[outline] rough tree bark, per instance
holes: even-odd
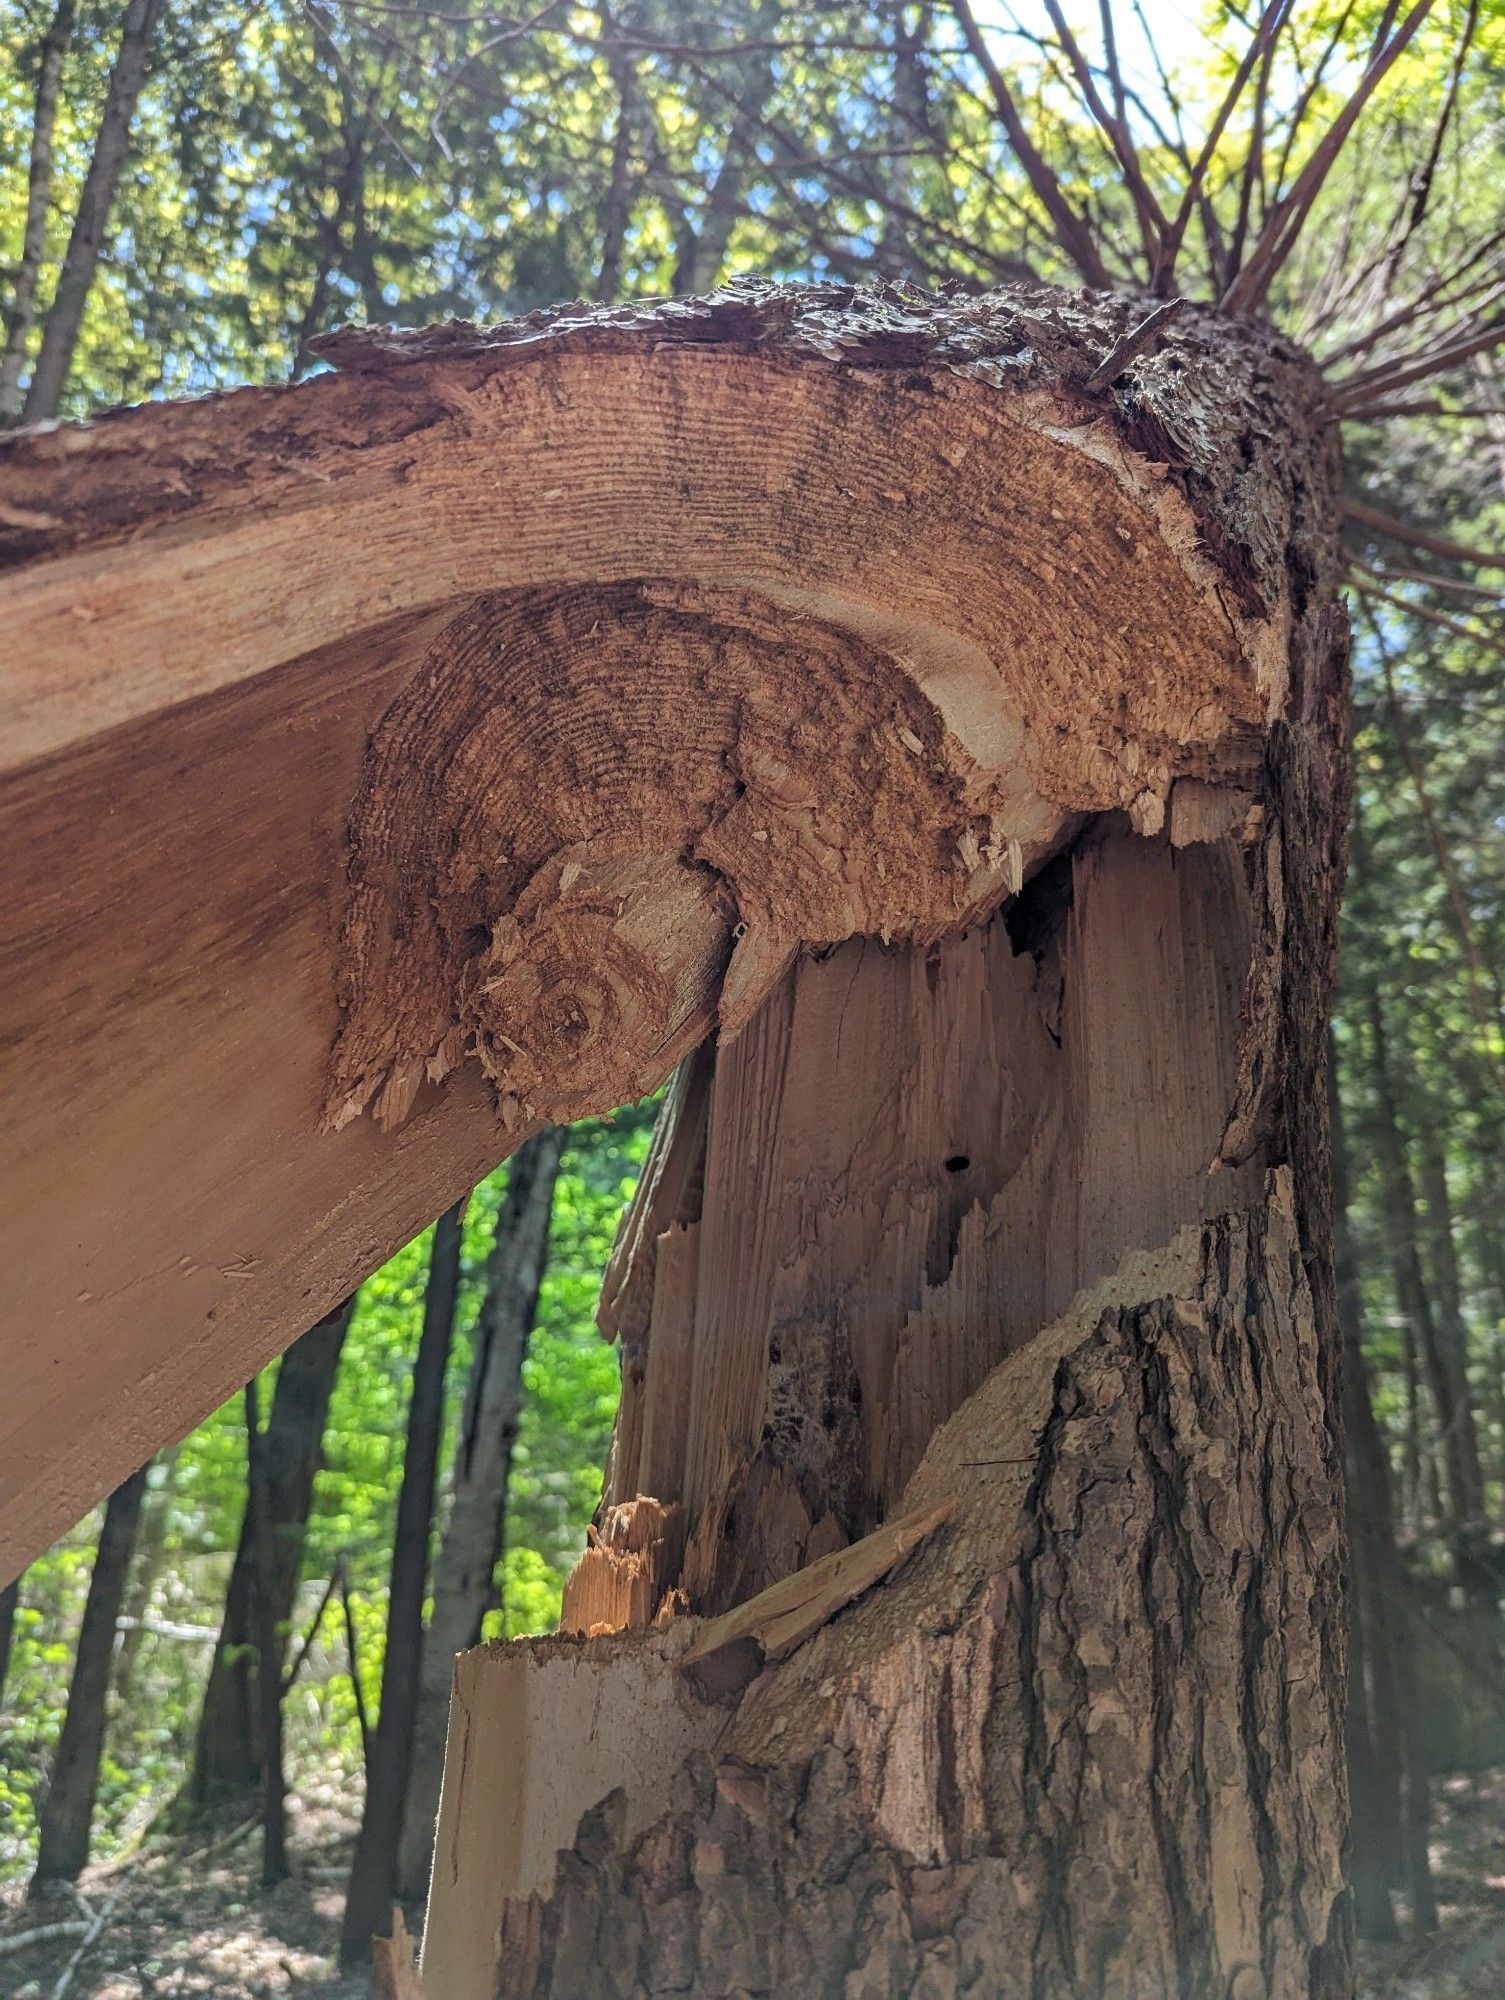
[[[35,317],[37,289],[45,246],[47,217],[52,185],[52,150],[61,75],[76,17],[76,0],[60,0],[40,46],[32,119],[27,198],[21,253],[12,284],[3,357],[0,361],[0,422],[13,421],[21,412],[20,381]]]
[[[78,1638],[66,1712],[47,1789],[38,1811],[39,1849],[29,1892],[35,1895],[54,1882],[75,1880],[88,1863],[93,1809],[103,1749],[116,1627],[135,1540],[147,1470],[144,1466],[111,1494],[105,1513]]]
[[[464,1202],[444,1212],[434,1227],[419,1346],[415,1361],[393,1548],[379,1716],[366,1767],[366,1795],[342,1922],[341,1961],[347,1966],[369,1962],[373,1935],[388,1931],[397,1881],[398,1846],[404,1813],[423,1648],[423,1617],[446,1374],[458,1299]]]
[[[554,1188],[566,1133],[553,1125],[529,1140],[512,1156],[475,1333],[475,1343],[452,1471],[449,1507],[433,1565],[432,1608],[421,1651],[408,1788],[399,1861],[399,1888],[404,1899],[421,1899],[427,1891],[441,1781],[454,1657],[480,1640],[483,1619],[495,1600],[495,1569],[502,1552],[511,1463],[521,1409],[522,1373],[546,1265]]]
[[[268,1482],[268,1522],[273,1554],[271,1617],[277,1633],[285,1635],[300,1581],[304,1538],[331,1395],[354,1304],[353,1297],[307,1331],[283,1356],[262,1441]],[[226,1592],[225,1610],[201,1709],[188,1795],[200,1808],[255,1787],[263,1771],[256,1677],[251,1665],[252,1516],[247,1508]]]
[[[299,805],[261,833],[288,889],[258,930],[236,1018],[278,1025],[286,1075],[256,1077],[280,1181],[237,1190],[267,1249],[256,1327],[211,1278],[217,1345],[267,1339],[294,1284],[328,1286],[399,1222],[398,1160],[432,1193],[491,1140],[623,1102],[715,1033],[698,1208],[687,1181],[632,1232],[653,1272],[619,1290],[648,1304],[640,1385],[629,1370],[607,1504],[565,1610],[585,1634],[461,1656],[426,1944],[435,1993],[733,1991],[1338,1997],[1347,1990],[1338,1339],[1329,1256],[1323,1045],[1343,848],[1345,624],[1334,593],[1336,437],[1316,370],[1264,330],[1187,310],[1141,353],[1142,302],[1028,290],[965,300],[743,286],[715,301],[334,343],[351,374],[257,402],[121,422],[79,508],[76,472],[31,455],[6,500],[48,520],[19,605],[43,663],[107,552],[113,651],[90,710],[149,738],[143,793],[161,792],[172,722],[225,735],[249,778],[268,746]],[[52,679],[35,686],[27,742],[77,733]],[[307,1060],[318,1023],[328,1024],[320,1130]],[[663,1628],[589,1634],[622,1614]],[[347,874],[330,924],[329,857]],[[136,994],[134,1033],[164,1020]]]
[[[23,413],[28,423],[56,417],[67,381],[121,173],[129,150],[132,121],[150,58],[151,44],[163,0],[127,0],[120,40],[88,170],[27,391]]]

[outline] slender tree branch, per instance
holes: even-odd
[[[1408,546],[1422,549],[1443,559],[1480,567],[1505,569],[1505,555],[1475,549],[1432,531],[1417,528],[1386,512],[1354,497],[1345,495],[1341,504],[1344,516],[1371,531]]]
[[[1087,284],[1104,289],[1111,289],[1111,281],[1092,236],[1089,224],[1073,209],[1053,172],[1033,143],[1007,85],[981,33],[968,0],[951,0],[952,8],[971,54],[988,82],[999,118],[1026,176],[1056,228],[1060,244]]]
[[[1431,11],[1435,0],[1418,0],[1402,24],[1376,56],[1308,160],[1288,195],[1278,201],[1267,219],[1248,262],[1223,295],[1223,308],[1231,314],[1247,314],[1259,310],[1276,275],[1298,242],[1306,218],[1352,128],[1372,94]]]

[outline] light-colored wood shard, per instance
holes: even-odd
[[[747,1602],[701,1624],[679,1663],[685,1669],[696,1667],[744,1641],[753,1641],[763,1662],[781,1661],[830,1619],[894,1569],[950,1517],[956,1504],[953,1496],[931,1506],[898,1517],[857,1542],[832,1553],[772,1585]]]
[[[393,1905],[393,1933],[389,1938],[377,1937],[373,1939],[373,2000],[424,2000],[424,1987],[417,1967],[413,1937],[409,1932],[400,1906]]]
[[[688,1637],[687,1620],[665,1629],[592,1639],[551,1638],[484,1646],[458,1656],[423,1957],[424,1988],[436,2000],[486,2000],[495,1991],[497,1930],[506,1904],[551,1887],[559,1854],[574,1845],[583,1818],[615,1792],[621,1795],[613,1832],[628,1839],[666,1809],[677,1773],[691,1754],[712,1749],[726,1722],[726,1711],[704,1701],[674,1665]]]
[[[676,1576],[683,1543],[683,1525],[679,1509],[650,1496],[640,1496],[607,1508],[599,1524],[588,1529],[588,1545],[572,1570],[564,1587],[559,1627],[562,1632],[591,1636],[647,1627],[654,1621],[665,1593]]]

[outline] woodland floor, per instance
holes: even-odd
[[[338,1976],[334,1956],[355,1822],[332,1802],[308,1803],[292,1822],[293,1878],[268,1895],[256,1885],[257,1839],[253,1831],[232,1826],[217,1835],[143,1850],[133,1860],[88,1871],[80,1888],[95,1913],[116,1897],[106,1926],[66,1986],[67,2000],[160,2000],[210,1994],[236,2000],[304,1993],[325,2000],[365,2000],[370,1982]],[[1482,1777],[1440,1780],[1432,1851],[1442,1923],[1434,1938],[1361,1953],[1360,2000],[1498,2000],[1505,1987],[1505,1775],[1505,1768]],[[50,2000],[79,1945],[75,1936],[0,1956],[0,2000]],[[79,1919],[71,1895],[29,1906],[19,1885],[0,1890],[0,1941],[48,1922]]]

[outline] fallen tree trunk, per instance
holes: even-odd
[[[1040,292],[963,301],[750,287],[701,303],[340,343],[334,379],[11,446],[0,487],[27,561],[12,600],[43,671],[15,677],[21,768],[0,805],[76,828],[71,783],[122,792],[127,824],[28,891],[26,1118],[83,1089],[90,1062],[48,1042],[48,996],[78,978],[73,927],[38,920],[136,876],[152,888],[101,1000],[126,1101],[89,1099],[90,1160],[138,1160],[147,1109],[163,1132],[235,1128],[233,1193],[203,1163],[174,1196],[195,1266],[119,1308],[79,1293],[76,1251],[41,1252],[53,1351],[87,1339],[140,1394],[124,1427],[169,1426],[317,1307],[527,1132],[646,1090],[714,1032],[716,1052],[685,1073],[611,1277],[603,1324],[624,1334],[624,1395],[598,1538],[566,1603],[586,1635],[461,1656],[424,1962],[436,1993],[917,1992],[1339,1996],[1347,1990],[1336,1326],[1330,1271],[1323,1048],[1342,860],[1345,627],[1334,597],[1334,443],[1314,370],[1260,331],[1187,312],[1122,368],[1134,304]],[[67,1498],[45,1384],[22,1383],[43,1497],[17,1479],[0,1497],[18,1543]],[[698,1614],[726,1614],[849,1547],[853,1558],[792,1585],[801,1644],[771,1615],[697,1656]],[[867,1539],[903,1514],[929,1520],[926,1540],[886,1576]],[[131,1264],[173,1273],[161,1216],[132,1211]],[[82,612],[109,616],[107,661],[60,645]],[[70,1414],[108,1458],[121,1423],[76,1394]]]

